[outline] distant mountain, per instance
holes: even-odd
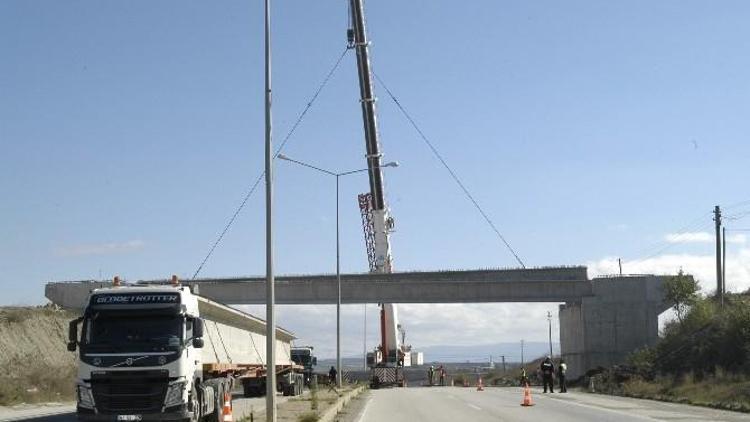
[[[440,345],[416,348],[412,351],[424,352],[424,362],[468,362],[487,363],[492,356],[493,361],[499,363],[504,354],[507,363],[521,362],[521,348],[520,343],[506,343],[497,343],[461,346],[453,345]],[[524,342],[524,361],[528,362],[535,359],[549,354],[549,342]],[[343,365],[356,367],[363,364],[362,356],[355,357],[347,356],[342,359]],[[330,358],[324,359],[319,359],[320,364],[335,364],[335,360]],[[553,343],[553,354],[560,355],[559,343]]]
[[[505,356],[506,362],[521,362],[521,347],[520,342],[515,343],[496,343],[466,346],[450,345],[445,345],[431,346],[415,349],[424,353],[424,358],[425,362],[488,362],[491,356],[494,362],[500,362],[501,356]],[[529,361],[549,354],[549,343],[545,342],[524,342],[524,361]],[[552,343],[553,354],[559,355],[560,351],[559,343]]]

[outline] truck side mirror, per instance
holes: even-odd
[[[67,350],[72,352],[76,351],[78,342],[78,334],[77,325],[81,322],[83,318],[76,318],[78,319],[71,320],[69,324]]]
[[[199,318],[196,318],[193,323],[193,337],[195,338],[199,338],[203,337],[204,333],[204,327],[203,320]]]
[[[196,348],[203,348],[204,346],[204,342],[203,338],[193,338],[192,341],[193,346]]]
[[[312,360],[312,364],[313,366],[317,366],[317,357],[313,357]]]

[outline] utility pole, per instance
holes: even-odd
[[[502,361],[503,373],[505,376],[506,372],[506,364],[505,355],[502,355],[501,357]]]
[[[716,204],[714,211],[716,246],[716,276],[717,284],[716,295],[723,307],[723,292],[722,269],[722,255],[721,232],[721,212],[720,207]]]
[[[622,274],[622,262],[621,258],[618,258],[619,275],[622,276],[623,272]]]
[[[550,311],[548,311],[547,315],[549,327],[549,355],[551,359],[553,357],[552,344],[552,337],[551,335],[552,331],[551,322],[552,316]]]
[[[524,364],[524,341],[525,340],[521,339],[521,365],[523,368]]]

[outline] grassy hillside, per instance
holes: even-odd
[[[66,344],[68,322],[75,317],[72,313],[49,307],[14,307],[0,308],[0,405],[40,402],[72,400],[74,396],[74,383],[76,367],[75,354],[67,351]]]
[[[727,294],[723,307],[714,297],[688,297],[689,303],[682,308],[677,320],[669,322],[664,328],[661,339],[655,347],[642,349],[630,355],[628,364],[604,371],[594,376],[597,391],[608,393],[694,404],[713,407],[750,412],[750,293]]]

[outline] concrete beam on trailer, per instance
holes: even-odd
[[[342,274],[342,302],[351,304],[362,303],[476,303],[503,302],[578,302],[583,297],[592,295],[592,283],[587,279],[586,267],[552,267],[533,269],[444,271],[418,272],[400,272],[388,274]],[[307,276],[282,276],[276,278],[276,304],[332,304],[336,302],[336,275],[311,275]],[[243,278],[203,279],[184,283],[198,286],[199,294],[222,303],[231,304],[265,304],[265,279],[261,277]],[[54,303],[67,308],[79,308],[83,306],[87,295],[92,289],[111,285],[106,282],[55,282],[46,284],[45,296]],[[137,283],[148,284],[168,283],[167,280],[145,280]]]

